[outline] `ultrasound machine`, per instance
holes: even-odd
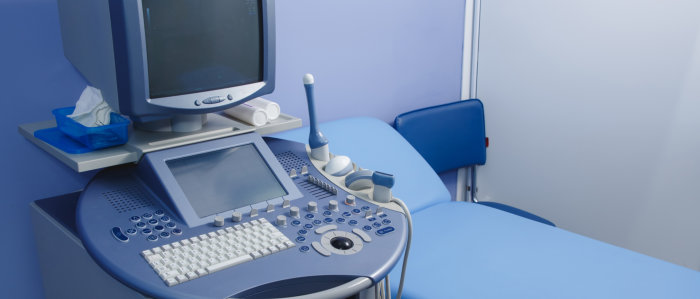
[[[347,157],[332,155],[332,147],[317,127],[314,109],[314,78],[308,74],[303,78],[311,120],[309,145],[262,136],[253,131],[229,129],[220,135],[227,118],[214,113],[274,91],[275,65],[274,0],[58,0],[65,55],[93,86],[101,90],[106,101],[119,113],[129,116],[140,136],[172,136],[175,142],[141,140],[129,146],[137,157],[135,162],[102,169],[76,197],[73,223],[66,219],[67,227],[73,226],[86,252],[100,268],[119,283],[144,296],[160,298],[259,298],[298,297],[320,298],[375,297],[384,278],[400,260],[409,239],[410,217],[403,204],[391,195],[394,176],[377,170],[363,169]]]

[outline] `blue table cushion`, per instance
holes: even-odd
[[[700,298],[700,272],[695,271],[631,251],[481,205],[462,202],[449,202],[430,207],[413,216],[414,226],[413,242],[410,254],[403,299],[418,298]],[[399,263],[390,274],[391,284],[394,295],[398,287],[401,267]]]
[[[378,119],[367,117],[359,117],[336,120],[320,124],[320,129],[329,141],[330,152],[336,155],[345,155],[351,158],[360,167],[392,174],[395,176],[395,184],[392,189],[393,196],[403,200],[413,214],[434,204],[451,201],[451,195],[438,176],[431,167],[422,157],[402,136],[386,123]],[[270,136],[304,143],[308,143],[309,127],[304,127],[271,135]]]

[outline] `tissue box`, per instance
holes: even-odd
[[[53,112],[59,130],[73,139],[83,144],[92,150],[108,147],[124,144],[128,141],[128,127],[131,121],[116,113],[112,112],[110,115],[110,125],[95,127],[86,127],[66,116],[74,112],[74,107],[66,107],[64,108],[54,109]]]

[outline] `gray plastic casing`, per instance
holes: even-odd
[[[147,56],[141,0],[58,0],[59,18],[65,56],[87,80],[89,84],[101,90],[104,99],[115,111],[130,116],[135,122],[146,122],[165,118],[179,114],[203,114],[224,110],[253,98],[270,93],[274,90],[275,66],[275,39],[274,2],[270,0],[261,0],[263,67],[262,81],[249,84],[219,89],[153,99],[149,98],[148,69]],[[227,98],[231,95],[230,99],[217,103],[196,105],[195,101],[215,97]]]
[[[167,161],[216,151],[251,144],[255,147],[280,184],[287,194],[281,197],[269,199],[265,202],[259,203],[266,207],[268,203],[278,204],[285,200],[293,200],[304,197],[279,163],[267,163],[267,161],[276,161],[275,157],[261,137],[255,133],[250,133],[212,141],[206,143],[200,143],[146,154],[138,166],[139,175],[152,189],[159,197],[169,199],[164,201],[190,228],[214,222],[215,216],[229,217],[235,210],[248,211],[252,208],[248,206],[225,211],[204,217],[199,217],[173,174],[167,165]],[[246,169],[232,169],[229,171],[246,171]]]

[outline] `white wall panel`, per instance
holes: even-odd
[[[645,1],[622,0],[610,1],[482,0],[477,86],[477,95],[485,103],[487,135],[490,139],[487,164],[479,170],[478,194],[480,199],[508,203],[552,220],[562,228],[695,269],[700,269],[700,17],[700,1]]]

